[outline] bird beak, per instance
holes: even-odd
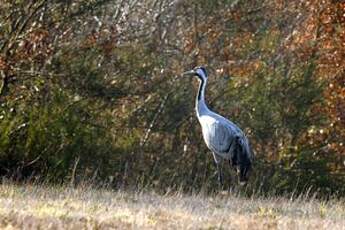
[[[183,72],[182,75],[183,76],[188,76],[195,75],[195,71],[194,70],[190,70],[190,71]]]

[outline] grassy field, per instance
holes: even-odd
[[[7,229],[149,229],[333,229],[345,229],[345,202],[339,200],[321,201],[310,198],[297,198],[293,199],[281,198],[244,198],[236,194],[222,193],[213,196],[200,194],[190,195],[184,195],[180,193],[174,193],[163,195],[159,195],[152,192],[135,192],[113,191],[105,189],[95,189],[88,187],[81,187],[74,189],[66,187],[58,187],[4,184],[0,185],[0,229]]]

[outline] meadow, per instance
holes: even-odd
[[[327,200],[319,200],[309,195],[294,197],[262,197],[258,196],[244,197],[237,192],[221,192],[213,194],[192,193],[186,194],[175,192],[160,194],[150,191],[126,191],[106,189],[98,189],[87,186],[80,186],[76,188],[65,186],[31,185],[16,185],[9,183],[3,183],[0,187],[0,229],[7,229],[334,229],[344,229],[345,223],[345,204],[344,200],[331,199]]]

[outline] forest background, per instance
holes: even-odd
[[[112,187],[152,188],[161,191],[175,189],[212,191],[216,184],[214,160],[202,140],[200,127],[194,113],[194,100],[198,83],[192,79],[181,77],[180,73],[199,65],[206,65],[210,75],[206,98],[211,108],[238,124],[245,132],[250,140],[255,156],[254,171],[246,191],[277,194],[313,191],[323,195],[333,194],[343,196],[345,189],[345,1],[327,0],[190,0],[83,0],[34,0],[1,0],[0,9],[0,176],[17,181],[44,181],[54,183],[76,183],[86,180],[96,184],[106,184]],[[235,176],[227,169],[227,177]],[[233,179],[228,185],[237,187]]]

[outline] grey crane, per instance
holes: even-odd
[[[222,169],[220,164],[222,159],[228,160],[231,166],[236,170],[240,184],[243,185],[248,181],[249,173],[251,169],[253,157],[247,137],[237,125],[220,115],[210,110],[207,106],[205,100],[205,92],[208,76],[205,67],[197,67],[192,70],[183,73],[184,76],[196,76],[199,81],[199,89],[197,94],[195,108],[197,117],[202,129],[203,138],[208,148],[212,151],[215,162],[217,166],[218,178],[220,185],[223,185],[223,176]]]

